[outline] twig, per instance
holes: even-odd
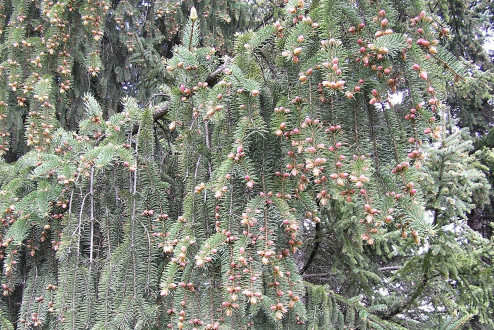
[[[94,233],[94,193],[93,189],[94,179],[94,166],[91,167],[89,194],[90,196],[90,245],[89,266],[89,273],[91,273],[93,260],[93,255]]]
[[[402,266],[389,266],[387,267],[383,267],[377,269],[380,271],[391,271],[398,270],[402,268]]]

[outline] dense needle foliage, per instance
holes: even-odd
[[[490,328],[494,326],[493,238],[471,228],[472,213],[483,214],[490,199],[494,153],[488,138],[490,119],[480,119],[490,108],[489,66],[474,66],[456,56],[466,56],[449,42],[451,19],[443,2],[365,0],[346,3],[338,0],[236,1],[186,1],[0,0],[0,185],[1,329],[22,329],[344,329]],[[467,110],[463,105],[476,87],[483,93]],[[491,228],[489,221],[482,220],[482,228]]]

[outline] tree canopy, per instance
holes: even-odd
[[[494,146],[492,82],[493,58],[482,47],[491,33],[493,6],[489,1],[358,0],[347,3],[335,0],[234,1],[34,0],[0,0],[0,243],[2,297],[0,301],[1,329],[345,329],[494,328],[493,223]]]

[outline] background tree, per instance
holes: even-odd
[[[438,14],[448,26],[449,39],[445,46],[454,54],[465,59],[481,70],[474,72],[475,79],[470,80],[468,84],[457,86],[453,85],[449,87],[447,104],[451,107],[453,115],[459,120],[458,125],[462,127],[468,127],[472,136],[476,139],[474,151],[479,151],[478,155],[485,167],[492,168],[491,156],[489,151],[494,145],[494,132],[492,128],[494,124],[494,103],[492,97],[493,72],[494,66],[492,53],[485,50],[487,43],[492,44],[493,33],[492,28],[494,13],[494,5],[488,1],[429,1],[428,5],[430,9]],[[492,235],[492,228],[494,204],[492,198],[490,203],[483,208],[477,206],[469,215],[469,225],[489,239]],[[485,173],[493,183],[492,170]]]
[[[467,214],[489,202],[489,185],[485,173],[492,175],[492,151],[487,144],[473,154],[474,144],[452,92],[482,86],[490,75],[457,59],[448,51],[446,11],[440,16],[426,12],[422,1],[357,1],[350,5],[331,0],[293,1],[169,1],[2,2],[1,104],[2,146],[0,209],[2,213],[1,247],[3,297],[0,301],[2,328],[92,329],[231,328],[448,328],[493,326],[493,241],[468,227]]]

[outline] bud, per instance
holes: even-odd
[[[194,6],[193,6],[190,11],[190,19],[192,22],[196,21],[198,17],[197,12]]]

